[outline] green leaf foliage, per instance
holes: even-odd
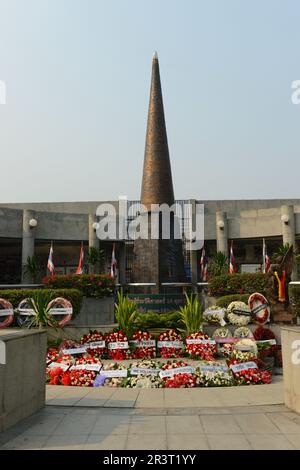
[[[186,300],[186,304],[180,308],[179,313],[187,335],[201,331],[202,327],[203,319],[203,310],[197,294],[189,294],[185,293]]]
[[[215,277],[210,279],[209,284],[209,294],[214,297],[227,295],[238,294],[251,294],[255,292],[259,292],[265,295],[267,286],[268,276],[263,273],[237,273],[233,274],[228,274]]]
[[[134,328],[134,323],[138,314],[137,309],[136,303],[128,298],[128,295],[124,295],[122,291],[117,293],[117,301],[115,305],[116,310],[115,313],[118,324],[120,330],[124,331],[127,335],[131,334]]]
[[[83,297],[82,292],[76,289],[10,289],[6,289],[4,290],[0,290],[0,297],[7,300],[11,302],[14,308],[17,308],[18,304],[24,299],[29,298],[33,298],[39,292],[47,292],[49,295],[49,301],[57,297],[62,297],[68,300],[72,303],[73,309],[73,319],[77,316],[80,311]]]

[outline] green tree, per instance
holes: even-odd
[[[32,280],[33,284],[37,282],[38,275],[40,274],[41,270],[41,265],[39,260],[37,256],[33,255],[32,257],[28,256],[26,262],[26,263],[23,268],[24,275]]]
[[[229,269],[229,265],[228,260],[226,254],[221,251],[217,251],[213,256],[210,262],[208,268],[209,276],[212,277],[218,276],[223,274],[227,274]]]
[[[104,250],[100,250],[99,248],[93,247],[89,247],[88,256],[87,256],[90,267],[89,272],[90,270],[92,274],[95,274],[97,269],[97,264],[101,265],[103,263],[104,259]]]

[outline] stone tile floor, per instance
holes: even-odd
[[[257,449],[296,449],[300,450],[300,416],[290,411],[283,405],[275,405],[219,407],[132,408],[115,408],[67,406],[49,406],[0,435],[0,449],[97,449],[112,450],[137,449],[156,450]]]
[[[282,377],[275,376],[272,384],[266,385],[235,387],[225,387],[186,389],[177,390],[173,389],[136,389],[114,388],[89,388],[54,386],[47,386],[46,391],[46,405],[57,406],[94,407],[115,408],[168,408],[219,407],[223,407],[257,405],[270,405],[283,403],[283,390]]]
[[[283,391],[282,378],[276,378],[271,385],[201,389],[167,389],[149,390],[117,389],[103,388],[99,389],[55,386],[47,386],[47,406],[43,409],[0,435],[0,449],[81,449],[128,450],[143,449],[147,450],[242,449],[300,449],[300,416],[292,412],[283,405]]]

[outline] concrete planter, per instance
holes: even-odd
[[[281,328],[282,334],[283,367],[284,385],[284,391],[285,405],[300,414],[300,327],[296,326],[286,326]]]
[[[110,324],[114,323],[114,297],[107,297],[99,299],[93,298],[84,297],[82,305],[80,312],[75,319],[71,321],[68,325],[73,326],[93,326]]]
[[[15,424],[26,417],[34,413],[44,406],[45,402],[45,360],[47,341],[46,330],[38,330],[2,329],[0,333],[0,432]]]

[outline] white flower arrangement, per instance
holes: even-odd
[[[234,345],[234,349],[245,352],[250,352],[254,355],[257,356],[258,352],[258,349],[255,341],[249,338],[244,338],[240,340]]]
[[[215,324],[219,324],[222,326],[226,325],[225,318],[225,313],[226,313],[224,309],[216,305],[212,305],[207,308],[203,313],[204,319],[210,323]]]
[[[231,324],[238,326],[246,326],[251,320],[251,312],[249,306],[243,302],[239,301],[233,301],[235,302],[231,302],[227,308],[227,317]]]
[[[228,386],[232,386],[233,384],[233,376],[231,372],[230,371],[226,372],[221,371],[213,372],[209,371],[205,372],[198,371],[200,372],[197,372],[197,385],[201,387],[209,387]]]

